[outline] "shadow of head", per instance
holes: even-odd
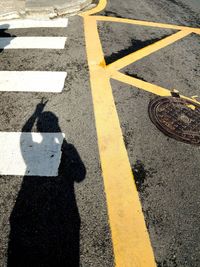
[[[4,37],[4,32],[6,36],[7,34],[9,34],[4,31],[8,30],[10,25],[8,24],[0,24],[0,31],[1,37]]]
[[[61,130],[59,124],[58,118],[54,113],[50,112],[42,112],[39,117],[36,124],[38,132],[61,132]]]
[[[81,182],[85,177],[86,173],[86,169],[75,147],[71,144],[70,144],[64,139],[63,141],[61,151],[62,149],[62,155],[60,164],[59,169],[59,176],[66,176],[67,174],[68,180],[72,180],[77,182]],[[36,124],[37,128],[37,131],[41,133],[45,133],[49,132],[52,133],[61,132],[61,131],[58,118],[54,113],[50,112],[42,112],[39,116]]]
[[[13,39],[9,39],[12,37],[13,38],[17,37],[14,35],[9,34],[11,33],[6,32],[9,28],[10,25],[8,24],[0,24],[0,36],[2,39],[1,45],[0,48],[0,52],[2,52],[6,46],[7,46],[11,43],[9,42]]]

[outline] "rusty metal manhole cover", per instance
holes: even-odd
[[[200,105],[191,101],[183,99],[176,97],[157,97],[151,101],[148,108],[149,114],[151,120],[157,127],[161,131],[168,136],[180,141],[196,145],[200,145]]]

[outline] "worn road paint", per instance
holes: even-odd
[[[10,29],[27,28],[56,28],[56,27],[60,28],[64,28],[68,26],[68,19],[66,18],[62,19],[50,20],[33,20],[27,19],[17,20],[1,21],[0,24],[0,29]]]
[[[25,92],[48,92],[57,93],[62,92],[67,74],[67,72],[54,72],[46,71],[48,72],[42,71],[0,71],[0,91]]]
[[[64,134],[62,133],[38,133],[4,132],[0,132],[0,175],[13,175],[46,176],[57,176],[61,157],[61,147],[63,142]]]
[[[0,49],[64,49],[67,38],[65,37],[4,37],[0,38]]]
[[[118,70],[143,58],[187,36],[191,33],[195,33],[200,34],[200,29],[174,25],[159,23],[101,16],[95,16],[94,14],[104,9],[107,3],[107,0],[101,0],[98,6],[92,10],[86,12],[81,15],[84,20],[86,45],[90,74],[91,86],[98,141],[101,162],[108,208],[108,212],[112,236],[113,246],[115,258],[115,263],[117,267],[134,267],[138,266],[145,267],[149,267],[156,266],[152,248],[146,227],[142,210],[136,187],[133,181],[133,177],[126,149],[124,143],[116,108],[114,102],[110,80],[112,78],[139,88],[157,95],[166,96],[171,96],[170,90],[129,76],[121,73]],[[98,32],[97,25],[97,21],[104,21],[125,23],[143,26],[164,28],[178,30],[178,32],[167,37],[157,42],[120,59],[108,65],[106,65]],[[181,96],[195,102],[196,100]]]

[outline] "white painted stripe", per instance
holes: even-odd
[[[0,39],[0,49],[64,49],[66,40],[68,38],[64,37],[3,37],[1,38]]]
[[[62,133],[32,133],[10,132],[0,132],[0,175],[11,175],[50,176],[57,176],[61,157],[61,147],[63,142],[64,134]]]
[[[65,79],[67,75],[67,72],[61,72],[29,71],[0,71],[0,91],[10,91],[31,92],[47,92],[58,93],[62,91],[64,87]]]
[[[64,28],[68,26],[68,19],[66,18],[61,19],[51,20],[28,20],[30,19],[18,20],[0,21],[0,29],[9,29],[26,28],[56,28],[56,27],[60,28]]]

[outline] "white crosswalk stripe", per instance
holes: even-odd
[[[56,133],[38,133],[16,132],[0,132],[0,175],[12,175],[49,176],[57,176],[61,157],[61,148],[64,138],[64,134],[60,132]],[[67,73],[68,72],[52,71],[6,71],[2,70],[0,73],[0,91],[17,92],[30,92],[59,93],[63,90]],[[47,37],[39,36],[34,37],[30,36],[22,37],[4,37],[0,37],[0,49],[64,49],[67,37]],[[6,30],[7,29],[32,28],[58,28],[64,28],[68,26],[68,19],[59,19],[57,20],[38,21],[36,20],[17,20],[0,22],[0,29]]]
[[[29,19],[19,20],[1,21],[0,24],[0,29],[10,29],[29,28],[64,28],[68,26],[68,19],[66,18],[61,19],[51,20],[31,20]]]
[[[48,72],[42,71],[0,71],[0,91],[21,92],[47,92],[58,93],[62,92],[64,85],[65,79],[67,75],[67,72],[54,72],[46,71]]]
[[[67,38],[68,37],[4,37],[0,38],[0,49],[64,49]]]
[[[64,134],[62,133],[38,133],[4,132],[0,132],[0,174],[7,175],[13,175],[46,176],[57,176],[61,157],[61,147],[63,142]]]

